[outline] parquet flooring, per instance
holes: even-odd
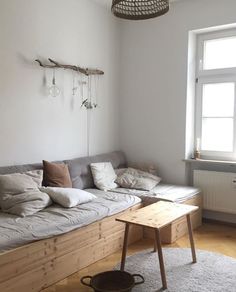
[[[236,228],[222,225],[211,224],[207,223],[209,224],[204,224],[194,232],[195,245],[197,249],[202,249],[220,253],[229,256],[236,258]],[[62,281],[44,290],[43,292],[90,292],[93,290],[80,284],[80,278],[86,275],[93,275],[103,271],[110,270],[120,261],[121,251],[118,251],[110,256],[74,274]],[[153,244],[152,240],[145,239],[130,246],[129,245],[128,255],[130,255],[146,249],[151,248]],[[171,245],[165,245],[168,247],[189,247],[189,240],[187,235],[180,239],[175,243]]]

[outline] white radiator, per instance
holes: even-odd
[[[236,173],[218,172],[212,171],[194,170],[194,185],[202,190],[203,196],[203,209],[222,212],[236,214]]]

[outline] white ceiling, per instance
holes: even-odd
[[[111,7],[112,0],[92,0],[100,4],[109,8]],[[170,2],[180,1],[182,0],[170,0]]]

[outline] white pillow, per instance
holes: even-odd
[[[94,163],[90,164],[91,169],[93,177],[94,183],[98,189],[105,191],[107,191],[118,187],[118,186],[115,182],[117,176],[115,172],[111,163],[109,162],[104,162],[100,163]]]
[[[77,205],[89,202],[98,197],[90,193],[80,189],[70,188],[49,187],[41,187],[40,190],[45,193],[49,195],[52,200],[53,201],[58,204],[66,208],[71,208],[77,206]]]

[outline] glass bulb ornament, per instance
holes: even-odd
[[[55,71],[54,69],[53,74],[52,84],[49,88],[49,95],[52,97],[56,97],[60,95],[60,90],[58,86],[56,84]]]

